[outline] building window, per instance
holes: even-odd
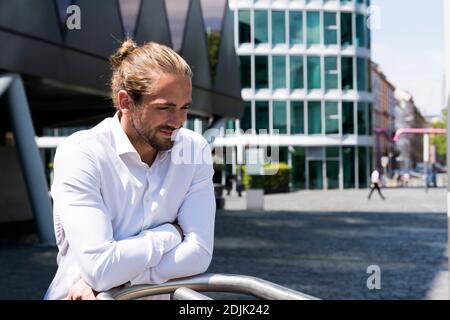
[[[305,189],[306,187],[306,177],[305,172],[306,172],[305,168],[306,164],[306,149],[304,148],[296,147],[292,156],[292,173],[293,187],[297,189]]]
[[[308,46],[316,44],[320,44],[320,13],[318,12],[309,11],[308,13],[307,11],[307,44]]]
[[[322,127],[321,123],[322,121],[321,102],[308,102],[308,133],[311,134],[321,134],[322,132]]]
[[[326,103],[325,101],[325,124],[326,134],[339,134],[339,120],[338,107],[338,103],[336,102],[331,102],[327,101]]]
[[[349,57],[344,57],[341,59],[342,75],[342,90],[349,90],[353,89],[353,58]]]
[[[366,46],[365,41],[365,32],[366,28],[365,23],[365,16],[362,14],[357,14],[356,17],[356,45],[359,47],[364,47]]]
[[[337,57],[325,57],[324,63],[325,71],[325,89],[327,90],[334,89],[338,89],[338,72],[337,61]]]
[[[343,126],[342,130],[343,134],[355,134],[354,125],[354,103],[352,102],[343,102],[342,107],[342,126]]]
[[[283,11],[272,11],[272,41],[273,45],[286,43],[285,26],[285,12]]]
[[[342,161],[343,160],[344,188],[354,188],[355,186],[355,148],[353,147],[343,147],[342,149],[343,157]]]
[[[303,56],[291,56],[290,59],[290,88],[293,89],[299,89],[304,88],[304,73],[303,60]]]
[[[254,13],[255,24],[254,29],[255,27],[255,44],[264,43],[268,43],[268,15],[267,11],[257,10]]]
[[[251,37],[250,16],[250,11],[248,10],[240,10],[239,13],[239,43],[241,44],[246,43],[250,43],[251,41]]]
[[[262,132],[261,133],[261,134],[265,132],[265,133],[269,134],[269,103],[266,101],[256,101],[255,104],[255,110],[256,130],[257,134],[259,134],[261,129],[266,131]]]
[[[326,167],[327,185],[327,189],[338,189],[339,187],[339,161],[337,160],[327,160],[326,163]]]
[[[240,62],[241,80],[241,84],[242,88],[251,88],[251,57],[249,56],[240,56]]]
[[[372,112],[373,105],[370,103],[369,102],[367,111],[368,117],[368,135],[372,135],[373,133]]]
[[[303,43],[303,12],[299,11],[292,11],[289,13],[290,19],[289,17],[290,37],[290,45],[301,44]]]
[[[255,56],[255,88],[258,89],[268,88],[269,87],[268,82],[268,57],[266,56]]]
[[[304,103],[300,101],[292,101],[291,104],[291,115],[290,113],[291,121],[291,134],[304,134]]]
[[[246,131],[252,128],[252,113],[251,102],[249,101],[245,101],[244,104],[244,114],[241,120],[240,124],[240,128],[244,131]]]
[[[287,88],[286,87],[286,57],[284,56],[273,56],[272,59],[272,73],[273,89]]]
[[[368,110],[367,103],[358,103],[357,118],[358,116],[358,135],[367,135],[369,127],[368,122],[369,118],[367,112]]]
[[[273,129],[278,131],[279,134],[286,134],[287,132],[287,111],[286,102],[280,101],[274,101],[272,111],[273,109]]]
[[[324,15],[324,39],[325,45],[332,45],[337,44],[337,28],[338,30],[337,23],[337,17],[336,13],[332,12],[325,12]]]
[[[321,87],[321,74],[320,57],[318,56],[309,56],[307,59],[307,68],[308,84],[308,88],[309,90],[314,89],[320,89]]]
[[[309,186],[311,190],[318,190],[323,189],[323,161],[317,160],[310,160],[309,162],[308,160],[309,178]]]
[[[367,147],[358,147],[358,182],[359,188],[367,188],[368,186],[368,177],[369,173],[368,170],[367,151]]]
[[[350,13],[343,13],[345,12],[341,13],[341,45],[344,46],[348,45],[352,45],[353,34],[352,33],[352,14]]]
[[[367,91],[368,89],[368,76],[369,68],[368,70],[367,60],[362,58],[357,58],[357,81],[358,91]]]

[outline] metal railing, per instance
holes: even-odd
[[[172,299],[177,300],[210,300],[212,299],[198,292],[225,292],[251,295],[257,298],[271,300],[318,300],[318,298],[290,289],[256,277],[228,274],[203,274],[195,276],[172,280],[159,285],[150,285],[124,286],[112,289],[108,291],[99,293],[96,298],[99,300],[128,300],[163,294],[171,294]]]

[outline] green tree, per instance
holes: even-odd
[[[445,163],[446,153],[446,135],[442,134],[436,134],[438,135],[433,135],[430,140],[430,143],[436,145],[436,149],[437,157],[438,162]],[[446,117],[447,111],[444,109],[442,112],[442,116],[439,120],[434,122],[432,125],[433,128],[446,128]]]
[[[211,72],[212,79],[215,79],[216,70],[217,66],[218,56],[220,41],[220,32],[216,31],[209,31],[211,32],[207,32],[208,50],[209,60]]]

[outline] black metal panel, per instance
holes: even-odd
[[[222,94],[226,96],[219,100],[216,95],[213,101],[215,108],[221,110],[221,113],[225,113],[233,116],[239,119],[243,114],[243,105],[241,97],[241,85],[239,64],[234,45],[234,37],[233,14],[227,3],[223,21],[218,60],[218,62],[214,84],[214,91]]]
[[[0,29],[4,28],[55,42],[60,42],[62,38],[61,35],[62,35],[55,2],[50,0],[45,1],[27,0],[0,0]],[[2,42],[1,48],[3,49],[5,43]]]
[[[25,36],[0,31],[0,43],[8,43],[0,51],[0,69],[6,71],[17,72],[26,75],[56,80],[64,83],[82,86],[89,88],[108,92],[107,84],[110,76],[109,66],[106,58],[86,54],[80,51],[67,49],[56,43],[47,42]]]
[[[190,3],[184,31],[183,44],[181,54],[191,67],[194,73],[193,82],[194,89],[193,92],[193,108],[209,114],[213,114],[212,101],[212,83],[210,69],[206,36],[206,32],[204,27],[202,14],[199,0],[191,0]]]
[[[81,8],[81,30],[67,30],[65,38],[65,43],[70,46],[85,51],[105,57],[109,57],[119,46],[124,37],[124,33],[122,25],[119,6],[117,0],[77,0],[73,2]]]
[[[171,41],[170,32],[164,0],[143,0],[142,5],[137,24],[135,35],[135,39],[138,43],[142,43],[152,41],[172,47]]]

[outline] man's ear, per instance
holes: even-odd
[[[126,114],[130,113],[132,106],[132,100],[131,98],[125,90],[121,90],[117,92],[117,95],[118,109],[122,114]]]

